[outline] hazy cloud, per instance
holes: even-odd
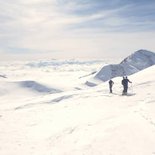
[[[151,44],[154,39],[155,29],[155,0],[111,0],[113,1],[105,0],[25,0],[27,1],[19,0],[10,1],[12,0],[0,0],[0,53],[15,53],[17,54],[22,53],[35,54],[38,52],[46,54],[52,57],[84,57],[94,57],[96,52],[98,53],[99,57],[107,55],[116,51],[132,50],[142,48],[148,48],[155,51],[155,47]],[[131,45],[128,49],[128,45],[131,40],[135,40],[135,45]],[[123,45],[121,43],[125,37],[127,38]],[[135,39],[137,35],[140,36],[141,40]],[[115,36],[119,36],[117,42]],[[151,41],[149,44],[147,40]],[[58,51],[58,55],[55,51]]]

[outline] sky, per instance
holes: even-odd
[[[13,0],[0,0],[0,53],[1,55],[0,60],[21,59],[19,60],[28,59],[72,59],[79,58],[94,59],[117,58],[125,57],[137,50],[142,49],[146,49],[155,52],[155,47],[154,43],[155,37],[155,0],[88,0]]]

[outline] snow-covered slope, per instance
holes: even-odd
[[[151,66],[155,64],[155,53],[145,50],[140,50],[138,51],[137,51],[123,60],[120,64],[113,64],[105,66],[95,75],[95,78],[97,78],[103,81],[106,81],[112,78],[117,77],[130,75],[146,68]]]
[[[41,83],[44,89],[44,84],[46,80],[46,87],[50,89],[55,81],[55,85],[59,85],[61,77],[65,80],[60,82],[63,85],[72,85],[72,89],[81,82],[81,76],[93,71],[91,69],[97,67],[95,63],[94,67],[90,65],[90,70],[88,71],[88,66],[81,64],[81,66],[77,66],[77,70],[71,72],[69,71],[70,65],[68,65],[68,71],[61,67],[51,71],[51,66],[41,69],[21,66],[0,66],[0,72],[5,74],[8,78],[0,78],[0,90],[4,89],[8,90],[1,92],[0,101],[0,155],[83,155],[81,154],[90,155],[155,155],[155,90],[155,65],[130,76],[129,78],[132,82],[132,85],[129,85],[129,96],[121,96],[122,89],[120,77],[114,78],[113,94],[109,94],[108,82],[103,83],[95,87],[76,90],[72,90],[68,87],[65,91],[52,94],[48,93],[33,93],[36,92],[35,86]],[[83,68],[83,72],[79,72],[78,68]]]

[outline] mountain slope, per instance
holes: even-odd
[[[97,78],[103,81],[106,81],[112,78],[121,76],[125,76],[133,74],[139,71],[151,66],[155,64],[155,53],[145,50],[139,50],[137,51],[123,60],[120,64],[113,64],[105,66],[96,74],[95,78]]]

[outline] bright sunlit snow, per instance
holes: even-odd
[[[122,87],[121,83],[122,77],[114,78],[113,94],[109,94],[109,87],[108,82],[102,82],[94,87],[90,87],[85,84],[89,79],[94,77],[96,72],[106,65],[105,61],[85,61],[67,60],[65,61],[56,60],[35,62],[1,62],[0,65],[0,155],[155,155],[155,100],[155,65],[134,74],[128,77],[133,84],[129,84],[128,96],[122,96]]]

